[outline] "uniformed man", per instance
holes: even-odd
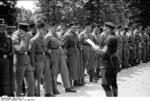
[[[81,79],[78,81],[82,84],[85,85],[84,79],[85,75],[85,69],[83,61],[83,48],[82,50],[83,45],[80,40],[80,39],[79,40],[79,45],[80,55],[80,59],[81,71],[80,71],[82,75]],[[81,26],[78,30],[78,39],[79,37],[80,38],[80,34],[82,34],[83,28]]]
[[[149,28],[148,26],[146,31],[147,41],[147,50],[146,48],[147,52],[147,56],[146,54],[147,58],[147,62],[148,61],[150,60],[150,39],[149,32],[150,34]]]
[[[123,50],[122,46],[123,42],[122,41],[121,30],[121,26],[118,26],[116,33],[116,35],[118,39],[118,50],[117,54],[119,59],[120,69],[122,68],[122,61],[123,63],[122,58],[122,48]]]
[[[50,67],[50,63],[49,59],[47,55],[47,49],[46,42],[44,38],[44,37],[46,34],[43,29],[44,28],[44,24],[39,22],[37,24],[37,33],[30,41],[30,45],[29,49],[31,54],[30,53],[31,57],[31,65],[34,67],[36,75],[35,74],[36,81],[35,79],[36,83],[36,96],[40,96],[40,90],[41,78],[43,74],[45,86],[45,96],[53,96],[52,88],[52,84],[51,73],[49,67]]]
[[[14,96],[15,88],[15,81],[14,68],[13,62],[14,58],[13,56],[14,52],[14,48],[12,46],[12,52],[8,59],[9,59],[10,62],[9,63],[10,67],[9,65],[10,69],[9,72],[10,70],[10,92],[11,96]],[[12,41],[12,36],[12,35],[15,30],[16,30],[16,26],[7,26],[6,29],[8,37],[10,37]],[[11,43],[12,45],[12,42]]]
[[[80,86],[84,85],[78,82],[78,81],[82,76],[81,68],[80,59],[79,43],[78,34],[77,36],[76,29],[77,27],[76,26],[72,26],[63,37],[63,47],[65,48],[67,57],[67,64],[69,72],[69,77],[71,81],[72,86],[73,86],[73,82],[74,82],[74,86]]]
[[[139,59],[139,40],[140,42],[139,32],[137,28],[136,28],[133,33],[134,33],[135,41],[135,61],[134,62],[136,65],[139,64],[140,60]]]
[[[87,69],[87,73],[88,73],[90,77],[89,76],[89,81],[92,82],[93,82],[94,77],[91,71],[90,70],[90,69],[95,67],[92,66],[94,66],[93,62],[94,64],[94,60],[93,57],[94,59],[93,55],[94,57],[91,46],[84,40],[88,39],[92,39],[92,34],[91,36],[92,31],[91,26],[88,24],[87,24],[84,31],[80,33],[82,34],[79,35],[79,40],[81,45],[82,51],[83,61],[84,73],[86,68]]]
[[[133,28],[128,32],[127,39],[128,37],[129,50],[130,55],[129,62],[130,65],[132,66],[136,65],[134,64],[135,56],[135,48],[134,43],[135,45],[135,40],[133,32]]]
[[[130,50],[128,49],[130,49],[129,45],[128,41],[129,43],[128,37],[130,33],[129,27],[125,35],[126,36],[127,44],[127,67],[130,67],[129,61],[130,59]]]
[[[148,33],[147,33],[149,37],[148,44],[148,61],[150,61],[150,26],[148,26]]]
[[[144,27],[140,26],[139,31],[139,63],[143,62],[143,61],[142,57],[145,43],[144,40],[143,32],[143,28]]]
[[[96,63],[92,63],[96,66],[93,66],[92,70],[94,78],[94,82],[97,83],[98,79],[100,76],[100,69],[101,61],[100,63],[101,59],[101,55],[100,57],[97,53],[94,52],[96,51],[93,51],[94,55],[93,53],[94,57],[95,58],[93,58],[95,62]],[[96,45],[101,46],[101,37],[100,36],[101,32],[99,27],[97,26],[96,26],[93,31],[92,34],[92,40]]]
[[[28,29],[27,31],[28,24],[26,23],[19,23],[18,28],[18,30],[13,33],[12,37],[13,45],[15,50],[15,54],[14,59],[15,63],[14,63],[16,68],[15,69],[16,86],[16,96],[21,96],[22,92],[22,84],[24,79],[25,79],[26,87],[27,88],[26,91],[26,96],[34,96],[34,87],[35,87],[33,74],[33,70],[30,63],[30,59],[28,50],[29,46],[29,41],[31,37],[30,34],[27,33]]]
[[[118,95],[117,77],[117,76],[119,65],[119,63],[118,58],[116,54],[118,47],[118,41],[116,35],[115,37],[114,28],[115,28],[114,24],[110,22],[106,22],[104,28],[104,32],[101,37],[105,39],[103,41],[102,43],[104,47],[102,49],[98,46],[93,46],[94,50],[102,56],[102,64],[101,68],[102,76],[102,86],[105,91],[106,95],[106,96],[110,97],[112,96],[117,97]]]
[[[122,35],[122,61],[125,61],[123,62],[122,62],[122,66],[123,68],[127,68],[128,66],[128,59],[129,61],[128,53],[129,49],[128,51],[128,42],[126,34],[127,34],[128,29],[126,26],[123,30]]]
[[[147,61],[146,57],[147,55],[147,36],[146,29],[143,29],[143,35],[142,33],[143,40],[142,47],[143,45],[142,52],[142,59],[143,63],[146,63]]]
[[[77,91],[75,89],[74,91],[71,87],[69,79],[69,75],[68,68],[66,62],[66,55],[63,49],[62,48],[62,41],[58,36],[56,33],[55,27],[53,27],[45,37],[46,43],[47,43],[47,47],[48,47],[51,60],[51,67],[50,67],[52,75],[53,87],[53,93],[55,94],[59,94],[59,92],[57,88],[57,77],[60,72],[62,79],[65,90],[65,92],[73,92],[73,93]]]
[[[101,78],[100,65],[102,64],[101,61],[102,58],[98,56],[97,64],[98,66],[96,72],[97,77],[100,78]],[[101,40],[102,42],[101,35],[102,31],[103,33],[103,28],[101,27],[99,27],[99,35],[98,33],[97,38],[99,41],[98,42],[101,48]]]
[[[12,42],[11,38],[7,36],[6,31],[6,25],[4,21],[4,19],[0,19],[0,96],[14,96],[14,89],[11,89],[15,87],[14,86],[13,84],[10,83],[14,83],[11,81],[12,79],[11,75],[12,77],[13,75],[12,76],[13,72],[12,70],[11,72],[12,68],[12,64],[11,66],[12,60],[10,58],[12,55]],[[11,86],[13,85],[13,87]]]
[[[36,34],[36,26],[34,22],[32,21],[30,21],[29,24],[29,31],[28,32],[31,36],[32,39]],[[30,54],[31,64],[31,65],[33,69],[33,74],[35,80],[36,78],[36,73],[35,66],[32,66],[32,60],[31,55],[33,54]],[[24,82],[23,85],[24,87]],[[36,90],[36,86],[35,89]],[[36,95],[36,91],[35,92]],[[31,48],[31,47],[30,46],[30,48]],[[29,48],[29,50],[30,50],[30,49]],[[42,80],[43,80],[43,79],[42,78]]]

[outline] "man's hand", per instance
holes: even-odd
[[[48,53],[51,54],[51,50],[49,48]]]
[[[91,47],[96,50],[100,48],[98,45],[96,45],[94,46]]]
[[[7,57],[7,55],[3,55],[3,58],[6,59]]]
[[[105,47],[101,50],[105,53],[107,50],[107,46],[104,46]]]
[[[85,41],[90,44],[94,49],[99,49],[99,46],[95,44],[92,40],[88,39]]]

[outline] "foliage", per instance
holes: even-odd
[[[88,23],[94,24],[96,23],[102,25],[106,21],[110,21],[116,24],[117,25],[138,25],[142,24],[142,25],[146,26],[150,24],[149,18],[150,12],[150,5],[149,7],[150,2],[147,0],[38,0],[37,7],[39,8],[37,12],[37,14],[38,14],[42,15],[46,23],[54,24],[65,23],[77,22],[81,24],[81,25],[90,22]]]
[[[129,25],[135,25],[133,26],[143,25],[145,27],[149,25],[150,25],[150,18],[149,20],[150,16],[150,14],[149,10],[150,12],[150,8],[149,4],[150,6],[150,1],[148,0],[125,0],[126,4],[126,10],[128,13]]]
[[[15,7],[16,3],[17,0],[0,0],[0,9],[1,15],[0,13],[0,18],[4,18],[6,23],[9,25],[13,25],[16,24],[16,18],[17,14],[16,9]]]
[[[23,8],[16,8],[17,10],[17,22],[28,21],[34,20],[33,19],[33,17],[32,19],[33,15],[32,11],[28,10],[26,10],[26,9],[22,7]]]

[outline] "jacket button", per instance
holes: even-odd
[[[29,53],[26,52],[23,54],[27,55]]]
[[[7,55],[3,55],[3,58],[6,59],[7,57]]]

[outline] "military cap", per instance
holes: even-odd
[[[126,25],[124,28],[125,31],[129,30],[129,29]]]
[[[100,26],[96,23],[95,23],[91,26],[94,27],[98,27]]]
[[[36,27],[35,26],[35,23],[32,21],[29,22],[29,27],[32,28]]]
[[[80,23],[76,22],[75,21],[74,26],[79,26],[79,24]]]
[[[70,27],[74,26],[74,23],[71,23],[67,26]]]
[[[73,25],[75,26],[71,26],[71,29],[76,29],[81,27],[77,26]]]
[[[120,24],[119,26],[118,24],[117,29],[121,29],[122,28]]]
[[[39,28],[44,28],[45,27],[44,23],[39,21],[40,22],[36,22],[36,27]]]
[[[18,28],[21,29],[25,30],[26,32],[28,30],[29,26],[30,25],[26,22],[22,22],[18,24]]]
[[[6,27],[7,26],[4,20],[5,19],[0,19],[0,27]]]
[[[68,28],[69,26],[68,22],[66,25],[65,23],[65,27]]]
[[[89,22],[85,23],[85,26],[91,26],[91,24],[92,23]]]
[[[105,22],[104,25],[104,29],[107,27],[113,29],[115,29],[116,28],[114,24],[110,22]]]

